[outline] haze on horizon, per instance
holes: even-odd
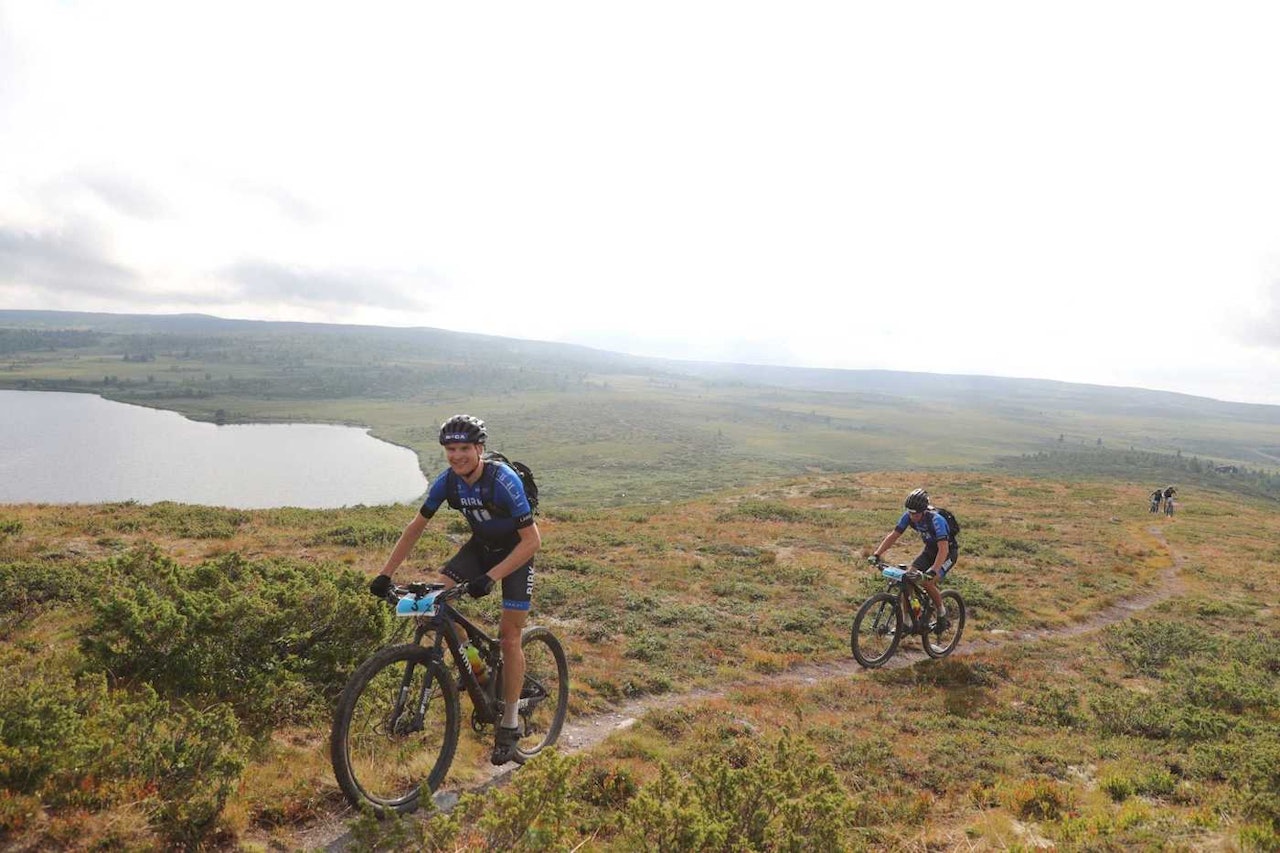
[[[1271,89],[1280,75],[1280,8],[1268,3],[1183,4],[855,3],[488,4],[463,9],[417,4],[73,2],[0,1],[0,308],[148,313],[205,313],[223,317],[426,327],[573,343],[647,356],[766,364],[1023,377],[1176,391],[1227,400],[1280,404],[1280,121]]]

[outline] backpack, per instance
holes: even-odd
[[[498,452],[485,450],[481,458],[486,462],[486,470],[482,477],[492,477],[487,463],[498,462],[510,467],[520,478],[531,512],[536,512],[538,504],[538,489],[532,470],[524,463],[507,459],[504,455]],[[462,509],[458,493],[457,476],[450,470],[447,485],[447,502],[451,508],[457,510]]]
[[[936,507],[931,507],[932,510],[943,517],[948,526],[950,539],[955,540],[959,533],[961,528],[959,523],[954,514],[948,509]]]

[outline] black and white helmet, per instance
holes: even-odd
[[[905,508],[910,511],[920,512],[926,510],[930,504],[929,497],[925,490],[919,488],[912,491],[906,498],[904,504]]]
[[[487,433],[484,421],[471,415],[459,414],[451,417],[440,426],[439,443],[443,445],[454,443],[462,443],[485,444]]]

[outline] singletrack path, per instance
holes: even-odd
[[[763,685],[808,685],[839,678],[860,677],[868,672],[851,658],[801,665],[785,672],[741,680],[730,685],[654,696],[644,696],[625,703],[608,713],[568,720],[557,743],[559,751],[569,753],[583,751],[599,745],[612,734],[628,728],[649,711],[670,708],[720,697],[742,688]],[[1158,583],[1151,589],[1099,611],[1088,619],[1060,628],[1019,631],[991,631],[979,636],[966,632],[951,657],[962,657],[999,648],[1009,643],[1023,643],[1078,636],[1116,624],[1183,591],[1182,570],[1184,558],[1171,550],[1160,528],[1153,527],[1148,530],[1172,557],[1172,565],[1160,574]],[[355,816],[352,810],[346,809],[325,820],[298,832],[290,842],[290,850],[324,850],[330,853],[347,850],[352,840],[346,824]],[[882,669],[907,667],[928,658],[918,646],[898,649]],[[519,767],[513,764],[493,770],[474,790],[479,791],[504,783]],[[444,810],[450,809],[456,801],[456,795],[437,795],[437,805]]]

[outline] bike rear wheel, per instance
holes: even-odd
[[[863,603],[854,618],[851,633],[851,648],[853,656],[863,667],[876,668],[884,664],[895,652],[901,640],[903,625],[897,597],[881,592],[872,596]]]
[[[567,659],[562,646],[553,633],[545,627],[536,626],[524,629],[521,641],[525,659],[525,674],[520,703],[521,737],[517,745],[516,761],[521,763],[556,742],[567,716],[569,692],[569,679]]]
[[[390,811],[409,812],[417,808],[424,787],[429,794],[441,784],[453,759],[460,728],[458,690],[451,674],[424,648],[414,643],[383,648],[363,663],[351,676],[337,704],[330,743],[331,761],[338,784],[354,806],[368,805],[381,817]]]
[[[944,590],[941,594],[945,604],[947,613],[946,624],[942,630],[938,630],[935,623],[924,635],[924,649],[931,658],[942,658],[951,653],[959,642],[965,624],[966,616],[965,603],[959,593],[953,590]]]

